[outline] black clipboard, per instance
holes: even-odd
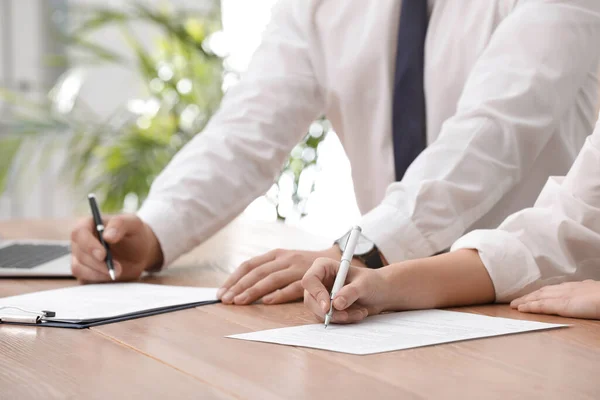
[[[221,301],[215,300],[213,301],[205,301],[165,307],[141,311],[109,318],[89,320],[80,322],[68,322],[54,321],[51,319],[45,319],[42,314],[37,322],[16,322],[1,320],[0,324],[42,327],[66,328],[73,329],[81,329],[124,321],[181,310],[193,308],[200,306],[218,303]]]

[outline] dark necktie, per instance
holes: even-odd
[[[393,120],[393,137],[396,180],[401,180],[410,164],[426,147],[425,97],[424,92],[424,47],[428,21],[427,0],[403,0],[402,3],[398,35],[392,116]]]

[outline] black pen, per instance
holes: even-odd
[[[94,194],[89,194],[88,197],[89,202],[94,222],[97,235],[99,240],[105,249],[106,251],[106,256],[105,261],[108,268],[109,274],[112,280],[115,281],[115,275],[113,262],[112,257],[109,246],[103,239],[104,227],[103,223],[97,203],[96,199]]]

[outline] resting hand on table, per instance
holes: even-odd
[[[329,249],[322,251],[302,251],[277,249],[251,259],[240,265],[224,283],[216,296],[225,304],[234,304],[243,305],[250,304],[262,298],[263,304],[277,304],[299,300],[303,295],[303,290],[301,282],[303,276],[318,257],[341,258],[341,252],[336,245]]]
[[[600,319],[600,281],[587,280],[582,282],[567,282],[557,285],[547,286],[543,288],[510,302],[512,307],[522,312],[559,315],[565,317],[592,319]]]
[[[378,314],[384,311],[387,298],[386,292],[390,286],[383,275],[383,269],[376,270],[351,266],[346,279],[346,285],[341,288],[333,300],[333,309],[332,322],[339,323],[348,323],[357,322],[371,315]],[[330,307],[330,292],[341,262],[330,259],[321,258],[316,260],[302,280],[302,285],[305,290],[304,295],[304,303],[322,322]]]
[[[110,247],[114,263],[117,280],[131,280],[139,278],[143,271],[150,267],[162,264],[163,256],[159,243],[151,228],[135,215],[119,215],[104,218],[105,228],[103,238]],[[93,220],[90,216],[80,221],[72,232],[71,236],[72,270],[75,277],[82,282],[86,283],[111,281],[105,261],[106,252],[97,237]]]

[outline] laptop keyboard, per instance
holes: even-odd
[[[45,263],[59,258],[70,253],[70,246],[62,245],[36,244],[14,244],[6,247],[0,248],[0,268],[23,269],[30,269]]]

